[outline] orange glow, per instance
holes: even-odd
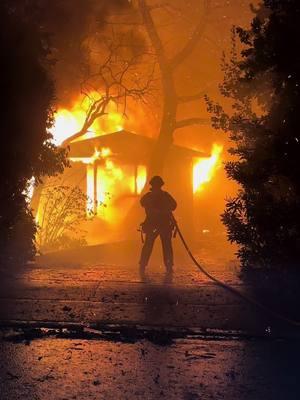
[[[116,161],[110,148],[95,148],[94,153],[87,157],[70,157],[70,161],[86,164],[86,185],[87,203],[86,207],[88,217],[95,211],[97,217],[109,223],[118,223],[123,215],[125,205],[133,201],[133,196],[140,195],[146,183],[147,175],[147,170],[145,165],[132,166],[128,165],[116,165]],[[67,139],[82,129],[87,113],[93,101],[98,100],[100,95],[91,91],[84,99],[78,97],[69,110],[63,108],[58,110],[55,117],[55,123],[51,132],[57,145],[61,144]],[[195,194],[201,192],[206,183],[212,179],[221,162],[221,154],[223,149],[222,145],[214,144],[210,158],[196,159],[193,168],[193,190]],[[125,122],[123,115],[118,112],[116,104],[110,103],[106,110],[107,114],[94,122],[85,134],[72,140],[73,142],[99,136],[111,132],[119,131],[123,129]]]
[[[117,166],[111,159],[107,158],[103,166],[103,164],[97,166],[97,181],[96,185],[97,197],[97,213],[99,218],[107,222],[117,224],[124,215],[124,209],[125,205],[133,195],[140,194],[146,182],[146,167],[140,165],[137,169],[137,173],[136,178],[132,173],[130,166],[122,165],[122,167]],[[134,186],[131,182],[135,182]]]
[[[135,181],[136,186],[136,190],[137,194],[141,194],[142,191],[146,183],[147,178],[147,174],[146,167],[141,165],[142,166],[138,166],[137,170],[136,183]]]
[[[85,120],[85,113],[83,110],[75,109],[71,111],[64,109],[59,109],[55,116],[55,121],[51,131],[53,135],[54,141],[56,145],[61,145],[63,142],[65,140],[77,132],[79,132],[82,127]]]
[[[223,145],[214,144],[212,150],[211,157],[208,158],[198,159],[193,168],[193,192],[196,193],[202,190],[204,185],[212,179],[216,171],[222,162],[220,157],[223,149]]]
[[[53,136],[53,140],[56,145],[60,145],[67,139],[81,130],[84,124],[88,110],[94,101],[99,99],[102,96],[96,92],[91,92],[82,99],[82,97],[77,98],[69,110],[62,108],[57,110],[53,127],[50,130]],[[73,140],[73,142],[98,136],[108,132],[122,131],[124,119],[123,114],[118,112],[117,105],[113,103],[109,103],[106,110],[107,114],[101,118],[95,120],[93,124],[88,129],[88,131],[81,136]]]
[[[96,147],[94,153],[91,157],[69,157],[69,160],[73,162],[80,162],[86,164],[93,164],[96,160],[100,160],[101,158],[105,158],[111,155],[111,150],[108,148],[103,148],[99,151]]]
[[[99,217],[109,222],[114,222],[116,215],[116,211],[114,205],[115,196],[120,192],[121,187],[124,182],[124,174],[120,168],[115,166],[113,162],[108,159],[103,166],[99,165],[97,168],[97,212]]]
[[[94,204],[95,200],[94,195],[94,168],[93,164],[88,164],[87,167],[86,183],[87,193],[86,191],[87,197],[87,215],[91,215],[92,212],[94,212]]]
[[[93,211],[99,213],[102,209],[104,205],[106,209],[111,196],[110,193],[115,190],[115,186],[118,180],[123,180],[123,174],[120,168],[115,168],[113,161],[107,158],[111,155],[111,150],[108,148],[103,148],[99,150],[96,147],[94,153],[91,157],[71,157],[70,160],[74,162],[81,162],[87,165],[86,185],[87,191],[87,213],[89,217]],[[105,159],[105,165],[95,165],[96,161]],[[105,214],[106,219],[110,219],[107,211]]]
[[[87,165],[86,180],[87,202],[87,215],[91,216],[94,211],[97,213],[97,217],[110,223],[117,223],[124,211],[120,203],[116,204],[116,200],[121,198],[124,200],[129,198],[133,195],[140,194],[145,186],[147,177],[146,166],[139,165],[134,172],[130,166],[122,165],[122,167],[116,165],[112,158],[113,154],[109,148],[104,147],[100,149],[95,148],[94,154],[90,157],[71,157],[69,161],[76,162],[80,162]]]

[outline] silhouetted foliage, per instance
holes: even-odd
[[[300,166],[299,162],[300,150],[300,137],[299,133],[300,117],[300,57],[299,53],[300,37],[300,4],[298,0],[265,0],[257,10],[253,9],[256,14],[249,30],[238,28],[234,29],[232,53],[229,61],[223,59],[224,81],[220,87],[222,95],[232,101],[232,112],[225,111],[227,105],[223,107],[207,99],[209,111],[213,113],[212,121],[215,127],[227,131],[234,145],[230,152],[235,156],[233,161],[226,163],[226,169],[229,177],[240,184],[240,189],[236,197],[228,200],[226,209],[222,217],[223,221],[227,227],[230,240],[240,245],[239,256],[243,264],[270,268],[279,267],[286,268],[300,264]],[[244,46],[241,52],[237,50],[237,44]],[[238,44],[234,36],[239,38]]]
[[[66,164],[65,151],[57,148],[51,143],[51,135],[47,129],[52,125],[52,110],[51,106],[54,96],[53,83],[48,71],[50,50],[47,43],[47,37],[41,34],[37,25],[26,15],[25,8],[21,11],[10,1],[2,1],[0,5],[0,37],[1,69],[0,74],[2,103],[0,110],[1,144],[0,154],[1,176],[0,207],[0,259],[2,263],[26,261],[31,258],[35,252],[34,241],[35,225],[28,204],[26,191],[29,180],[34,176],[37,183],[43,175],[51,175],[61,171]]]
[[[40,216],[37,233],[37,243],[38,249],[41,253],[46,252],[74,248],[86,245],[85,232],[81,227],[82,223],[88,220],[86,208],[88,198],[78,186],[70,186],[57,182],[53,182],[44,187],[40,198],[39,209]],[[89,218],[93,217],[93,211],[89,210]]]

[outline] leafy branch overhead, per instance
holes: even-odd
[[[241,185],[237,196],[227,201],[227,206],[222,218],[227,227],[229,239],[239,245],[238,254],[245,266],[276,267],[287,268],[300,265],[300,209],[299,162],[300,140],[299,135],[300,81],[299,58],[295,49],[300,43],[299,6],[296,0],[285,2],[274,0],[265,0],[261,6],[253,9],[255,13],[250,30],[239,28],[233,29],[232,50],[229,60],[223,59],[224,82],[220,85],[221,95],[231,102],[231,107],[219,105],[207,98],[208,109],[212,114],[213,127],[226,131],[232,142],[231,154],[235,157],[226,164],[227,175]],[[243,48],[237,52],[237,43]]]

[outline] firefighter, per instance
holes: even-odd
[[[162,190],[164,183],[163,179],[159,176],[154,176],[149,183],[151,187],[150,191],[143,196],[140,202],[142,207],[145,209],[146,217],[145,221],[141,224],[141,228],[145,236],[145,241],[142,250],[140,260],[140,268],[142,272],[144,272],[150,258],[155,240],[159,235],[162,246],[164,263],[167,270],[167,272],[172,272],[173,264],[172,233],[175,228],[174,219],[172,213],[176,208],[177,204],[174,198],[167,192]]]

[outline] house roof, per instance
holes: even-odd
[[[113,157],[134,162],[138,162],[147,160],[151,153],[155,143],[154,139],[136,134],[125,130],[115,132],[87,139],[79,140],[69,143],[70,149],[69,157],[91,157],[94,153],[96,148],[99,150],[105,147],[111,150]],[[172,145],[170,149],[169,156],[189,158],[195,158],[208,157],[209,155],[195,150],[180,146]]]

